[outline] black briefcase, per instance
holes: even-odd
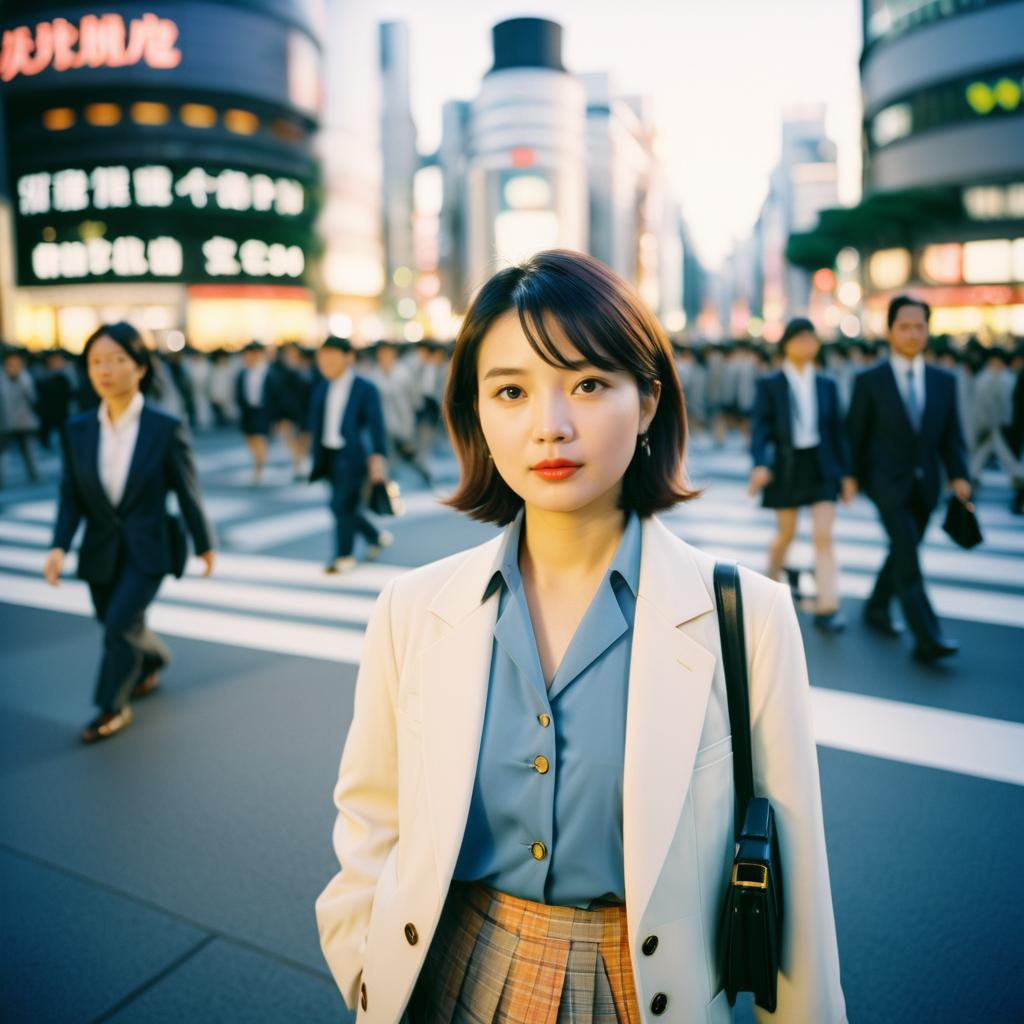
[[[943,524],[943,529],[958,546],[967,549],[973,548],[982,542],[983,538],[978,520],[973,511],[953,493],[949,499],[946,515]]]
[[[404,508],[398,483],[392,481],[374,483],[370,487],[367,502],[368,508],[377,515],[386,516],[398,516],[403,514]]]

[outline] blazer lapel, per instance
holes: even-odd
[[[129,503],[145,474],[146,470],[150,468],[149,461],[150,450],[156,437],[156,417],[144,405],[140,416],[137,436],[121,501],[118,508],[124,507]]]
[[[501,536],[473,550],[435,597],[427,609],[450,627],[444,635],[421,654],[419,667],[420,707],[423,729],[425,779],[439,887],[443,893],[450,882],[461,846],[474,786],[487,693],[494,630],[499,602],[497,592],[482,602],[485,589],[498,564]]]
[[[627,910],[631,934],[637,928],[649,902],[677,828],[687,794],[717,660],[716,655],[677,627],[714,609],[714,601],[687,546],[654,517],[645,520],[640,579],[632,646],[626,726],[623,828]]]

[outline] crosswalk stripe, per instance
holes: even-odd
[[[950,711],[811,686],[815,740],[819,745],[871,756],[1020,785],[1024,784],[1024,725]],[[364,630],[320,625],[178,605],[160,599],[150,608],[149,621],[153,628],[164,634],[357,666],[362,650]],[[59,588],[51,588],[46,582],[0,572],[0,601],[89,617],[93,614],[86,585],[77,581],[64,581]],[[212,581],[195,581],[197,586],[213,586]],[[169,588],[187,581],[168,581]]]
[[[357,665],[361,654],[364,630],[315,624],[177,605],[158,599],[150,608],[147,620],[155,630],[169,635],[258,650],[295,655]],[[45,582],[0,572],[0,602],[8,603],[90,617],[93,612],[86,584],[75,580],[65,580],[55,589]]]
[[[852,693],[811,687],[815,739],[819,745],[1024,786],[1024,725],[1016,723]]]

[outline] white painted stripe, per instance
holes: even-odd
[[[811,687],[815,739],[817,744],[867,755],[1024,786],[1024,724],[845,692]]]
[[[987,554],[982,550],[964,551],[952,545],[944,550],[925,544],[920,551],[926,580],[937,578],[968,582],[988,583],[1010,587],[1024,587],[1024,560],[1010,556]],[[702,522],[691,519],[684,522],[674,518],[670,522],[673,531],[695,545],[714,547],[721,543],[747,552],[745,559],[762,566],[767,563],[768,547],[774,533],[773,528]],[[885,544],[851,544],[839,542],[835,546],[838,562],[844,568],[876,573],[883,563],[887,549]],[[813,546],[802,538],[791,545],[786,564],[810,567],[814,560]]]
[[[148,620],[152,628],[169,635],[252,649],[295,655],[357,665],[361,655],[363,630],[318,625],[180,606],[158,600],[151,607]],[[53,588],[43,581],[0,573],[0,602],[4,602],[91,617],[93,612],[86,585],[78,581],[63,581],[59,587]]]
[[[1015,784],[1024,785],[1024,725],[862,695],[811,687],[815,739],[818,745]],[[149,623],[162,633],[231,646],[295,655],[348,664],[359,664],[364,631],[300,623],[179,606],[159,600],[150,608]],[[66,580],[56,589],[41,581],[0,573],[0,601],[90,617],[93,612],[85,584]]]
[[[53,531],[49,528],[33,524],[23,523],[7,520],[0,520],[0,540],[34,544],[48,547],[52,539]]]
[[[408,571],[407,567],[384,564],[362,564],[352,571],[341,575],[328,575],[323,572],[323,566],[317,562],[258,555],[242,555],[226,552],[217,552],[214,578],[203,583],[216,582],[221,578],[269,583],[299,584],[313,589],[305,592],[320,597],[341,591],[354,591],[376,595],[392,579]],[[46,551],[39,548],[22,548],[0,545],[0,566],[41,574]],[[203,563],[194,557],[188,562],[186,579],[202,576]],[[77,554],[73,551],[66,556],[64,571],[67,577],[77,569]],[[303,591],[281,590],[282,594],[292,595]]]

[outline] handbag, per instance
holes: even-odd
[[[373,483],[370,487],[367,503],[369,509],[377,515],[386,516],[398,516],[404,514],[404,506],[398,484],[394,481]]]
[[[777,1003],[777,982],[780,958],[783,899],[779,845],[773,810],[768,799],[756,796],[754,789],[749,712],[749,699],[739,572],[735,562],[720,562],[715,564],[714,583],[732,736],[734,780],[736,795],[734,831],[737,845],[725,901],[718,953],[723,972],[723,983],[731,1007],[738,992],[753,992],[757,1006],[774,1013]]]
[[[188,556],[188,549],[185,529],[180,516],[170,513],[165,513],[165,522],[170,563],[169,570],[176,578],[181,578],[184,574]]]
[[[946,515],[943,524],[943,529],[958,546],[967,549],[973,548],[981,543],[983,539],[978,520],[974,512],[953,493],[949,499]]]

